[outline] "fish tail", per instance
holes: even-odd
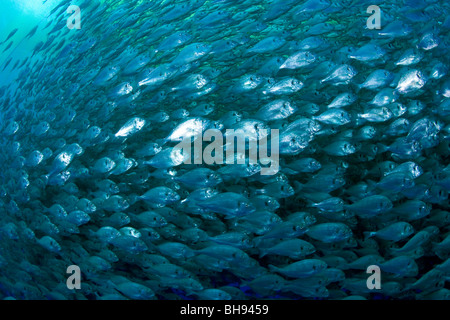
[[[301,188],[302,190],[304,185],[301,183],[297,181],[294,181],[294,189],[296,192],[301,190]]]
[[[276,272],[280,269],[279,268],[275,266],[270,264],[269,266],[268,266],[270,271],[272,272]]]
[[[401,254],[402,252],[400,248],[389,248],[388,250],[389,254],[393,256],[397,256]]]
[[[369,232],[365,231],[367,232],[363,232],[364,236],[365,241],[366,240],[374,236],[375,234],[376,236],[376,232]]]
[[[312,201],[308,199],[304,200],[306,201],[306,206],[311,208],[315,208],[319,205],[316,203],[315,203]]]
[[[431,244],[433,251],[439,250],[439,243],[437,242],[432,242]]]
[[[260,237],[256,237],[253,239],[253,243],[255,247],[259,247],[259,246],[264,239],[264,236],[258,236]]]
[[[150,161],[142,160],[137,160],[137,168],[141,168],[146,166],[151,164],[148,162]],[[151,177],[151,174],[150,175]]]
[[[259,258],[262,258],[268,254],[268,251],[264,249],[261,249],[260,251]]]
[[[162,139],[159,139],[155,141],[155,143],[162,147],[168,142],[168,139],[166,138]]]
[[[432,249],[433,251],[440,259],[445,260],[448,258],[449,254],[446,252],[445,251],[447,250],[442,250],[438,242],[432,242]]]
[[[389,146],[386,145],[381,143],[377,143],[378,151],[379,153],[383,153],[389,151]]]
[[[45,185],[49,184],[48,183],[49,178],[50,176],[50,172],[49,174],[43,175],[42,176],[42,177],[44,180]]]

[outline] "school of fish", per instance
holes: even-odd
[[[19,72],[16,80],[0,88],[0,299],[358,299],[450,299],[450,216],[449,207],[450,175],[450,2],[433,0],[384,1],[381,5],[381,28],[368,28],[368,7],[377,4],[367,0],[251,0],[121,1],[62,0],[24,39],[17,39],[16,30],[0,36],[2,56],[10,56],[1,67],[4,72]],[[262,164],[187,164],[174,147],[181,139],[213,130],[235,129],[240,136],[253,132],[259,141],[275,128],[279,132],[279,170],[270,175],[261,175]],[[39,34],[46,36],[25,59],[15,59],[13,48]],[[81,289],[69,289],[66,282],[71,264],[81,269]],[[381,289],[368,288],[368,266],[378,266],[381,273]],[[68,6],[80,6],[81,28],[68,29]]]

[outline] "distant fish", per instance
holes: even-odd
[[[19,29],[17,28],[16,28],[12,30],[7,37],[1,44],[5,43],[15,35]]]

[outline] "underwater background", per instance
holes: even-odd
[[[450,156],[449,2],[437,0],[370,1],[332,0],[188,0],[184,1],[3,0],[0,16],[0,299],[169,299],[412,299],[449,300],[450,234],[449,222]],[[201,136],[210,129],[223,133],[223,139],[215,138],[217,150],[232,150],[237,163],[186,163],[188,156],[175,147],[184,139],[211,141]],[[230,145],[228,129],[249,142],[240,150]],[[255,163],[247,159],[252,140],[258,143],[259,161]],[[261,156],[261,141],[269,140],[270,155]]]

